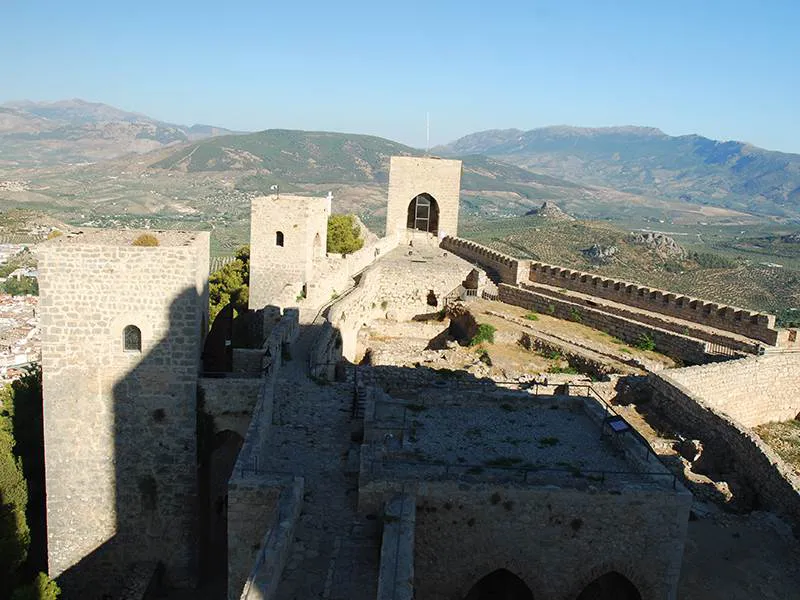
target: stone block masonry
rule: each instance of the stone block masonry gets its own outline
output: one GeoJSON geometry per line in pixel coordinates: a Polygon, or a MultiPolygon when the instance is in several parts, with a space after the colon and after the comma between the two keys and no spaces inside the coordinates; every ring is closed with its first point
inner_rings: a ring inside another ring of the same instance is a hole
{"type": "Polygon", "coordinates": [[[688,389],[707,406],[718,412],[725,413],[746,427],[755,427],[764,423],[794,420],[800,412],[800,355],[792,353],[752,357],[739,360],[674,370],[669,372],[670,380],[688,389]]]}
{"type": "Polygon", "coordinates": [[[706,343],[683,335],[644,324],[582,305],[539,294],[533,291],[502,284],[498,288],[500,301],[567,320],[579,320],[585,325],[603,331],[631,344],[636,344],[644,334],[648,336],[654,341],[657,351],[687,363],[700,364],[707,361],[706,343]]]}
{"type": "Polygon", "coordinates": [[[407,228],[408,213],[411,202],[420,194],[429,194],[436,202],[439,212],[437,234],[457,235],[461,173],[462,165],[461,160],[449,160],[430,157],[406,157],[392,156],[390,163],[390,173],[386,224],[385,233],[386,237],[396,237],[405,232],[407,228]]]}
{"type": "Polygon", "coordinates": [[[775,316],[698,299],[670,292],[538,262],[530,264],[529,277],[531,281],[580,292],[647,310],[664,314],[739,334],[774,346],[778,343],[779,333],[775,326],[775,316]]]}
{"type": "Polygon", "coordinates": [[[250,284],[249,307],[256,310],[272,305],[283,307],[296,304],[296,299],[303,291],[303,286],[313,279],[315,262],[323,261],[326,253],[327,239],[327,221],[330,214],[329,201],[325,198],[280,195],[253,198],[251,206],[250,261],[250,284]]]}
{"type": "Polygon", "coordinates": [[[527,278],[529,261],[520,260],[504,254],[475,242],[447,235],[441,242],[440,247],[451,252],[464,259],[478,264],[497,276],[501,282],[512,285],[516,285],[527,278]]]}
{"type": "Polygon", "coordinates": [[[101,597],[131,563],[158,561],[165,565],[168,582],[180,586],[192,585],[196,577],[197,518],[196,392],[203,339],[207,326],[208,233],[148,231],[159,239],[159,247],[132,247],[137,231],[98,232],[54,239],[38,247],[42,339],[49,573],[58,578],[68,597],[101,597]]]}
{"type": "MultiPolygon", "coordinates": [[[[723,365],[706,366],[652,373],[647,377],[653,392],[653,401],[662,413],[669,415],[670,421],[681,424],[679,433],[702,441],[706,452],[725,460],[754,495],[759,505],[787,518],[792,524],[796,532],[800,527],[800,479],[787,464],[750,429],[724,412],[718,410],[687,386],[696,384],[701,369],[711,369],[708,376],[725,376],[716,367],[723,365]]],[[[737,363],[751,362],[744,369],[752,374],[756,359],[748,358],[725,364],[733,369],[737,363]]],[[[759,402],[757,397],[751,400],[754,404],[759,402]]]]}

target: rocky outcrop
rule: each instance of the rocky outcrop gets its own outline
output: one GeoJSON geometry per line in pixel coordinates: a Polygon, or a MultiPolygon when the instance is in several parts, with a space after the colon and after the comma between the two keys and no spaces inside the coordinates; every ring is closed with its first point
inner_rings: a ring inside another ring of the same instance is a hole
{"type": "Polygon", "coordinates": [[[596,243],[589,248],[582,250],[583,256],[591,262],[597,264],[609,264],[615,260],[618,253],[618,248],[615,246],[602,246],[596,243]]]}
{"type": "Polygon", "coordinates": [[[646,246],[660,256],[664,258],[682,258],[686,256],[686,251],[672,238],[661,233],[653,232],[638,232],[631,234],[630,242],[634,244],[646,246]]]}
{"type": "Polygon", "coordinates": [[[574,217],[564,212],[554,203],[545,201],[540,208],[532,209],[524,214],[527,216],[538,216],[552,220],[560,220],[575,221],[574,217]]]}

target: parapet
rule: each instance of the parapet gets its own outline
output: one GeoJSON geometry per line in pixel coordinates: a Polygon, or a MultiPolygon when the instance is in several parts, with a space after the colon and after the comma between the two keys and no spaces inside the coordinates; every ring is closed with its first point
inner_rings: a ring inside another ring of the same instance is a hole
{"type": "Polygon", "coordinates": [[[539,262],[530,263],[529,277],[531,281],[595,296],[624,304],[732,332],[773,345],[778,344],[778,331],[775,327],[775,316],[745,309],[730,306],[645,286],[539,262]]]}
{"type": "Polygon", "coordinates": [[[528,261],[520,260],[472,241],[452,236],[447,236],[440,242],[440,247],[453,253],[468,261],[477,263],[498,275],[503,283],[516,285],[525,279],[525,272],[528,261]]]}

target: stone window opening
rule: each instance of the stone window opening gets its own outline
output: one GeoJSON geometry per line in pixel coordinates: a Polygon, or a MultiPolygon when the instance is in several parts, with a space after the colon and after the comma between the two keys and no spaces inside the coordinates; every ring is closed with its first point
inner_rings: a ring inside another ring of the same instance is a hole
{"type": "Polygon", "coordinates": [[[437,307],[438,305],[438,299],[433,290],[429,290],[426,301],[427,305],[433,307],[437,307]]]}
{"type": "Polygon", "coordinates": [[[284,245],[284,236],[283,232],[277,230],[276,235],[276,246],[283,247],[284,245]]]}
{"type": "Polygon", "coordinates": [[[142,347],[141,330],[134,325],[129,325],[124,328],[123,335],[123,346],[125,352],[141,352],[142,347]]]}

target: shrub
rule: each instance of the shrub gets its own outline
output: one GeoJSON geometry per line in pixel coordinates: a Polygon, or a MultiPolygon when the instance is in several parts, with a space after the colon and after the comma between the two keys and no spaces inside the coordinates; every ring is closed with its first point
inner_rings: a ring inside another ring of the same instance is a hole
{"type": "Polygon", "coordinates": [[[61,593],[59,586],[44,573],[40,572],[36,577],[33,582],[27,585],[17,588],[11,597],[11,600],[57,600],[61,593]]]}
{"type": "Polygon", "coordinates": [[[484,342],[490,343],[494,343],[494,335],[496,331],[495,327],[489,324],[479,324],[477,333],[473,337],[470,342],[470,346],[474,346],[484,342]]]}
{"type": "Polygon", "coordinates": [[[140,234],[137,238],[133,240],[132,245],[140,247],[152,247],[159,246],[159,240],[154,235],[145,233],[147,234],[140,234]]]}
{"type": "Polygon", "coordinates": [[[642,350],[649,351],[655,350],[656,346],[655,342],[652,336],[646,333],[642,333],[638,338],[635,344],[636,347],[642,350]]]}
{"type": "Polygon", "coordinates": [[[63,235],[63,234],[64,233],[59,230],[55,229],[48,234],[46,239],[49,240],[54,239],[63,235]]]}
{"type": "Polygon", "coordinates": [[[530,312],[524,316],[525,319],[533,321],[537,321],[539,317],[538,317],[537,313],[533,312],[530,312]]]}
{"type": "Polygon", "coordinates": [[[348,254],[357,251],[363,247],[364,241],[361,237],[361,233],[360,229],[356,223],[354,215],[331,215],[328,220],[327,245],[327,252],[343,254],[348,254]]]}
{"type": "Polygon", "coordinates": [[[581,323],[582,321],[582,317],[581,312],[574,307],[570,309],[569,318],[570,320],[575,322],[577,323],[581,323]]]}

